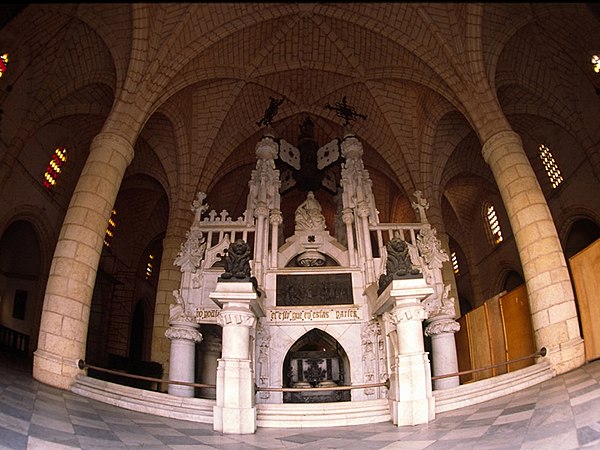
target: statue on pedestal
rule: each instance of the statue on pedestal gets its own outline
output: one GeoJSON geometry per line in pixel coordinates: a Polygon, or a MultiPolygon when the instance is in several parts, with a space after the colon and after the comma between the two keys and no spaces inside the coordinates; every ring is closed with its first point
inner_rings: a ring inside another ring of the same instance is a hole
{"type": "Polygon", "coordinates": [[[386,273],[382,274],[379,279],[379,285],[378,294],[381,294],[393,279],[412,278],[418,276],[422,276],[417,268],[412,264],[409,253],[408,244],[399,237],[395,237],[386,243],[387,256],[386,265],[386,273]]]}
{"type": "Polygon", "coordinates": [[[230,280],[234,279],[247,281],[250,280],[250,267],[249,263],[251,252],[249,245],[241,239],[238,239],[230,244],[228,249],[224,249],[224,255],[217,254],[224,263],[225,270],[218,279],[222,280],[230,280]]]}

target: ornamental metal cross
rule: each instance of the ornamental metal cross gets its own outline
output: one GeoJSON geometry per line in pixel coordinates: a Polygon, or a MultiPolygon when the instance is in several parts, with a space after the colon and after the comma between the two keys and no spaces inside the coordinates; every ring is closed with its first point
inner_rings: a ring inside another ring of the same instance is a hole
{"type": "Polygon", "coordinates": [[[331,109],[335,111],[337,116],[343,118],[345,121],[343,125],[346,126],[352,121],[356,120],[356,118],[361,118],[364,120],[368,119],[366,115],[358,113],[354,108],[346,103],[346,96],[344,96],[341,102],[336,102],[335,106],[328,104],[325,105],[326,108],[331,109]]]}

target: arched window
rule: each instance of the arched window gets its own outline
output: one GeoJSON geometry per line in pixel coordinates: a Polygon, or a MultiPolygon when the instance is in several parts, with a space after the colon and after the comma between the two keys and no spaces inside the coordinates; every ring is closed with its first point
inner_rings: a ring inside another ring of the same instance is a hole
{"type": "Polygon", "coordinates": [[[544,166],[546,172],[548,176],[553,188],[558,187],[563,180],[563,178],[556,162],[549,148],[542,143],[539,147],[539,156],[544,166]]]}
{"type": "Polygon", "coordinates": [[[457,254],[455,250],[451,249],[451,259],[453,270],[455,276],[459,276],[460,274],[460,270],[459,265],[458,258],[457,254]]]}
{"type": "Polygon", "coordinates": [[[150,280],[152,277],[154,266],[154,255],[150,253],[148,256],[147,260],[146,271],[145,276],[147,280],[150,280]]]}
{"type": "Polygon", "coordinates": [[[0,56],[0,77],[2,77],[7,70],[8,63],[9,61],[8,55],[9,54],[5,53],[1,55],[0,56]]]}
{"type": "Polygon", "coordinates": [[[591,59],[591,64],[592,62],[593,69],[596,73],[600,73],[600,56],[596,55],[593,55],[591,59]]]}
{"type": "Polygon", "coordinates": [[[485,205],[484,210],[486,218],[488,225],[490,240],[494,246],[502,242],[503,240],[502,234],[499,223],[494,206],[489,203],[485,205]]]}
{"type": "Polygon", "coordinates": [[[117,213],[115,209],[113,209],[110,218],[109,218],[107,227],[104,240],[104,244],[106,247],[110,247],[112,242],[112,240],[114,237],[114,231],[117,225],[116,219],[116,215],[117,213]]]}
{"type": "Polygon", "coordinates": [[[49,162],[43,177],[43,183],[44,187],[50,191],[53,189],[57,182],[59,175],[62,173],[63,167],[67,160],[67,151],[65,147],[59,146],[54,151],[49,162]]]}

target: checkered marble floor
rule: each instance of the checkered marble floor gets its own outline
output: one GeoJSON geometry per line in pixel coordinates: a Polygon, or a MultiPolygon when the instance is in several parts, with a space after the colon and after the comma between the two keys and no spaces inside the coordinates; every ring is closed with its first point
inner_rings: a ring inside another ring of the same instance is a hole
{"type": "Polygon", "coordinates": [[[225,435],[213,431],[212,426],[148,415],[114,407],[39,383],[32,378],[30,365],[0,353],[0,449],[116,449],[120,448],[167,449],[301,449],[305,450],[342,449],[376,450],[383,449],[536,449],[559,449],[600,448],[600,360],[522,391],[477,405],[439,414],[430,424],[397,427],[390,423],[345,427],[299,429],[258,429],[254,435],[225,435]]]}

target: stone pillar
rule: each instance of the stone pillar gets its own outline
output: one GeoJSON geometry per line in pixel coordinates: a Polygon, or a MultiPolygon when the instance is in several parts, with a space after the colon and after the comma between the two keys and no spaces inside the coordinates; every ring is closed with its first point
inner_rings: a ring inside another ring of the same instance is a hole
{"type": "MultiPolygon", "coordinates": [[[[432,352],[433,372],[434,377],[458,372],[458,361],[454,334],[460,330],[460,324],[455,320],[453,315],[439,315],[427,320],[428,324],[424,334],[431,337],[432,352]]],[[[434,387],[436,390],[449,388],[459,386],[460,382],[459,376],[455,376],[434,380],[434,387]]]]}
{"type": "MultiPolygon", "coordinates": [[[[182,273],[179,267],[173,265],[181,246],[183,231],[178,237],[174,229],[170,228],[167,231],[167,236],[163,240],[163,250],[158,281],[154,312],[152,335],[151,360],[163,364],[164,373],[169,373],[169,363],[171,343],[166,336],[166,332],[169,328],[169,306],[172,302],[173,298],[172,292],[180,287],[182,273]]],[[[164,389],[168,386],[161,385],[164,389]]]]}
{"type": "Polygon", "coordinates": [[[388,395],[393,423],[399,426],[423,424],[433,420],[435,416],[435,399],[432,394],[430,365],[427,354],[424,350],[422,323],[427,317],[427,313],[420,301],[433,293],[433,288],[427,285],[423,278],[414,278],[410,279],[392,280],[391,284],[384,290],[378,299],[375,310],[375,314],[383,313],[383,318],[386,323],[386,332],[394,342],[394,355],[391,362],[390,390],[388,395]]]}
{"type": "Polygon", "coordinates": [[[278,260],[277,262],[279,243],[279,227],[283,222],[282,214],[280,210],[272,210],[270,213],[271,235],[270,264],[270,268],[277,268],[278,260]]]}
{"type": "Polygon", "coordinates": [[[355,267],[357,265],[355,249],[353,228],[354,216],[351,208],[344,208],[342,214],[343,223],[345,224],[346,230],[348,254],[349,254],[349,262],[351,267],[355,267]]]}
{"type": "MultiPolygon", "coordinates": [[[[221,354],[221,341],[219,337],[208,334],[203,334],[203,340],[201,346],[201,360],[200,383],[216,385],[216,376],[219,358],[221,354]]],[[[203,398],[212,399],[216,399],[216,388],[202,387],[204,388],[200,388],[200,396],[203,398]]]]}
{"type": "Polygon", "coordinates": [[[254,377],[250,349],[250,340],[251,330],[256,324],[257,319],[251,308],[251,302],[256,302],[257,296],[251,282],[228,282],[218,281],[214,292],[209,295],[222,309],[216,321],[222,326],[222,354],[218,362],[217,372],[216,405],[214,409],[214,422],[213,427],[215,431],[232,434],[250,434],[256,432],[256,413],[254,391],[254,377]]]}
{"type": "Polygon", "coordinates": [[[64,389],[69,389],[80,371],[77,365],[78,359],[85,359],[85,353],[91,301],[106,228],[124,173],[134,155],[133,147],[127,140],[115,134],[101,132],[91,143],[89,155],[78,181],[64,220],[49,273],[42,312],[37,350],[34,354],[33,377],[40,382],[64,389]]]}
{"type": "MultiPolygon", "coordinates": [[[[202,341],[202,337],[198,330],[199,325],[191,320],[181,320],[179,321],[171,322],[170,327],[165,333],[166,337],[171,341],[171,345],[169,367],[169,380],[190,383],[195,383],[195,344],[202,341]]],[[[195,390],[193,386],[189,386],[174,384],[169,384],[168,389],[168,394],[183,397],[194,397],[195,390]]]]}
{"type": "Polygon", "coordinates": [[[542,191],[524,151],[520,137],[512,131],[505,131],[496,134],[486,141],[481,152],[484,158],[491,168],[500,191],[513,231],[524,273],[528,294],[537,349],[546,347],[549,359],[558,375],[578,367],[584,363],[584,348],[580,333],[573,291],[565,259],[554,223],[542,191]]]}
{"type": "Polygon", "coordinates": [[[375,273],[371,240],[369,229],[369,216],[370,210],[366,202],[359,204],[358,211],[359,220],[356,226],[360,227],[364,249],[365,261],[366,266],[365,268],[366,278],[365,276],[366,284],[368,285],[377,281],[376,278],[375,273]]]}

